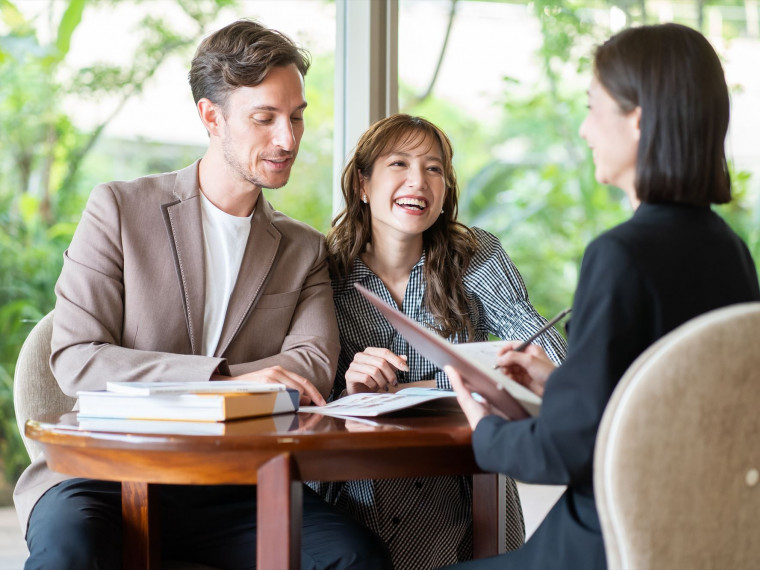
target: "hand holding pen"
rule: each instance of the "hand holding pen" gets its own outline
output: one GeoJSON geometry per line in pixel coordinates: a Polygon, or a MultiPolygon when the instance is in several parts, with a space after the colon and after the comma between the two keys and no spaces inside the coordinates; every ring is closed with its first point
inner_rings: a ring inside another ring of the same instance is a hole
{"type": "MultiPolygon", "coordinates": [[[[562,319],[571,312],[571,308],[566,308],[549,321],[526,340],[510,350],[518,352],[522,352],[540,336],[549,330],[562,319]]],[[[501,367],[497,364],[494,365],[494,369],[501,367]]]]}
{"type": "Polygon", "coordinates": [[[523,342],[515,342],[507,344],[500,352],[498,362],[494,365],[494,369],[499,369],[514,380],[527,387],[539,396],[543,396],[544,387],[547,379],[556,366],[550,359],[542,347],[531,343],[549,330],[572,310],[567,308],[549,321],[528,339],[523,342]]]}

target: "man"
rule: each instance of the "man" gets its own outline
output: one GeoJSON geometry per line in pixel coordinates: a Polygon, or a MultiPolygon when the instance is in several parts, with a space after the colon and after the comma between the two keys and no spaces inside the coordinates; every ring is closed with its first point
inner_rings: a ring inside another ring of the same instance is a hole
{"type": "MultiPolygon", "coordinates": [[[[261,194],[261,188],[278,188],[287,183],[303,132],[304,95],[303,80],[309,66],[309,56],[281,34],[244,19],[219,30],[201,43],[193,60],[189,78],[200,118],[209,134],[209,147],[201,160],[184,169],[125,182],[113,182],[95,187],[68,251],[58,283],[50,365],[64,393],[74,397],[78,390],[104,389],[106,380],[181,381],[224,381],[232,378],[281,383],[300,392],[302,401],[323,404],[334,377],[339,345],[323,237],[315,230],[274,211],[261,194]]],[[[48,469],[43,455],[20,478],[14,496],[30,552],[27,568],[119,568],[122,558],[119,483],[68,478],[48,469]]],[[[233,568],[255,566],[256,509],[254,486],[180,486],[161,489],[162,548],[165,557],[233,568]]],[[[344,518],[304,487],[303,567],[366,568],[387,566],[387,554],[374,535],[344,518]]]]}

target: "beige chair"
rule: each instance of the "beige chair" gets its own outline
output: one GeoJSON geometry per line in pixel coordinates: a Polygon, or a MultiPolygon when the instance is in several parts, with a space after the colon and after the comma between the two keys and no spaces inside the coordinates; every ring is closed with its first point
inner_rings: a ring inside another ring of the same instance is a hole
{"type": "Polygon", "coordinates": [[[661,339],[640,356],[621,379],[604,414],[596,443],[594,470],[596,499],[603,531],[609,568],[687,569],[748,569],[760,566],[760,440],[760,303],[746,303],[712,311],[688,322],[661,339]]]}
{"type": "Polygon", "coordinates": [[[24,424],[28,418],[39,418],[47,414],[57,415],[72,410],[76,399],[67,396],[62,392],[49,366],[49,360],[51,353],[51,341],[53,318],[53,310],[36,324],[23,344],[17,361],[13,385],[15,415],[20,433],[29,456],[33,460],[42,452],[42,445],[25,437],[24,424]]]}
{"type": "MultiPolygon", "coordinates": [[[[57,415],[72,410],[76,399],[67,396],[63,393],[53,375],[49,365],[53,319],[53,310],[35,325],[22,346],[17,362],[13,384],[15,414],[19,430],[30,458],[34,460],[42,451],[42,445],[26,437],[24,431],[24,424],[28,418],[39,418],[47,414],[57,415]]],[[[187,562],[171,561],[164,561],[162,566],[168,570],[215,570],[209,566],[187,562]]]]}

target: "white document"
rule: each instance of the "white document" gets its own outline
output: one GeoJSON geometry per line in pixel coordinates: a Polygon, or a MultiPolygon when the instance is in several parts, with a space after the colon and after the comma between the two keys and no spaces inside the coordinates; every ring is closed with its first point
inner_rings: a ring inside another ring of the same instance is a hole
{"type": "Polygon", "coordinates": [[[431,388],[412,387],[399,390],[395,393],[362,393],[349,395],[332,402],[324,406],[301,406],[299,411],[341,417],[374,417],[431,402],[445,399],[441,406],[435,405],[442,410],[459,410],[454,391],[431,388]]]}
{"type": "Polygon", "coordinates": [[[501,349],[508,344],[508,341],[488,341],[484,342],[476,342],[455,344],[451,345],[452,350],[465,358],[500,387],[512,395],[531,416],[537,415],[541,405],[541,398],[529,389],[513,380],[494,367],[501,349]]]}

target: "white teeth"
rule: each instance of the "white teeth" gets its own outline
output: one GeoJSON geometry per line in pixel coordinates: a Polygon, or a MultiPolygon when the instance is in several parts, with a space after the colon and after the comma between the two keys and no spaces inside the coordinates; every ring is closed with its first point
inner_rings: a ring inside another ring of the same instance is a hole
{"type": "Polygon", "coordinates": [[[408,206],[416,207],[420,209],[424,209],[427,207],[427,203],[424,199],[406,198],[400,198],[395,201],[396,204],[403,207],[408,206]]]}

